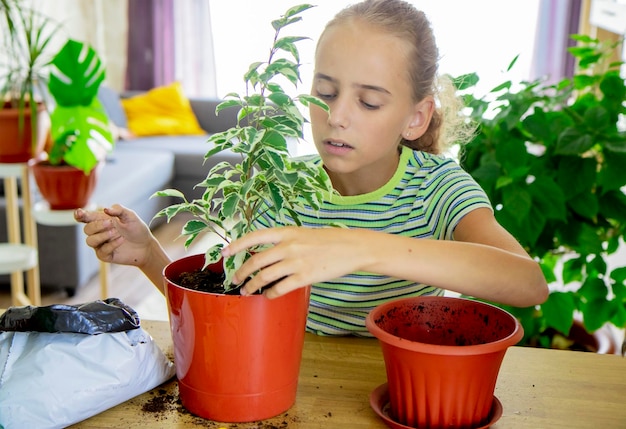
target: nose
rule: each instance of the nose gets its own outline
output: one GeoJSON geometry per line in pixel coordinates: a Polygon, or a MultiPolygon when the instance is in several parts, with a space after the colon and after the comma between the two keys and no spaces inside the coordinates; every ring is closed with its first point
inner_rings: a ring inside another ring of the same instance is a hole
{"type": "Polygon", "coordinates": [[[331,127],[344,128],[349,127],[350,119],[350,111],[351,107],[349,101],[346,97],[342,97],[338,96],[332,103],[329,103],[328,123],[331,127]]]}

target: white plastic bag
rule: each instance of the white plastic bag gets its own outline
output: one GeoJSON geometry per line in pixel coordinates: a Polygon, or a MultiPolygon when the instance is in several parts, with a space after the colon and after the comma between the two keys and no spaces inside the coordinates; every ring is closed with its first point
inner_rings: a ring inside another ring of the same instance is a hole
{"type": "Polygon", "coordinates": [[[45,428],[62,428],[88,418],[156,387],[175,375],[174,365],[168,360],[149,334],[141,328],[131,330],[93,335],[67,332],[20,332],[12,331],[0,332],[0,427],[6,429],[45,428]]]}

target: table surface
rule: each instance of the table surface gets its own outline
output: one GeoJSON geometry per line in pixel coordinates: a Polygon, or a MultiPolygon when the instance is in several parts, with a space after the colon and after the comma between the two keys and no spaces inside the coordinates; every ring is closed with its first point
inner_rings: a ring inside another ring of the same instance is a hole
{"type": "MultiPolygon", "coordinates": [[[[72,429],[101,428],[197,428],[260,429],[289,428],[303,429],[324,428],[386,428],[385,424],[368,404],[371,391],[386,381],[384,364],[377,340],[351,337],[337,338],[321,337],[306,333],[296,404],[287,412],[263,422],[230,424],[212,422],[192,415],[183,408],[178,398],[178,387],[175,379],[76,425],[72,429]]],[[[499,375],[495,394],[504,407],[502,416],[491,428],[496,429],[583,428],[626,429],[626,358],[616,355],[603,355],[591,353],[518,347],[510,347],[506,353],[499,375]]],[[[142,321],[142,327],[149,332],[169,358],[174,359],[168,323],[160,321],[142,321]]]]}

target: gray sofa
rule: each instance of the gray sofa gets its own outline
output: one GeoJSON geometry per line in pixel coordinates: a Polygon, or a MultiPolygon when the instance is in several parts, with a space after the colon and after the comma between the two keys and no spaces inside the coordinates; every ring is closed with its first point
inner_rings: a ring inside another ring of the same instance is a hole
{"type": "MultiPolygon", "coordinates": [[[[227,129],[236,124],[236,109],[228,109],[215,116],[215,108],[219,101],[214,99],[190,99],[192,108],[202,128],[206,131],[208,135],[182,136],[153,136],[118,141],[114,150],[108,157],[91,200],[95,204],[105,207],[118,202],[136,211],[153,228],[164,222],[163,218],[152,220],[154,215],[162,208],[171,203],[167,198],[149,198],[154,192],[171,187],[181,190],[189,197],[195,198],[201,195],[202,189],[193,189],[206,175],[207,171],[218,162],[235,160],[236,155],[230,152],[219,153],[204,163],[203,158],[209,147],[206,141],[209,134],[227,129]]],[[[98,272],[99,266],[94,251],[86,245],[82,225],[74,226],[55,226],[37,225],[39,252],[39,266],[42,291],[49,289],[64,289],[71,295],[98,272]]],[[[110,118],[117,126],[125,128],[127,124],[124,112],[119,101],[119,95],[108,88],[101,88],[99,96],[110,118]]],[[[6,214],[4,197],[0,195],[0,242],[6,241],[6,214]]],[[[9,276],[0,276],[0,287],[9,287],[9,276]]],[[[41,199],[33,182],[34,201],[41,199]]]]}

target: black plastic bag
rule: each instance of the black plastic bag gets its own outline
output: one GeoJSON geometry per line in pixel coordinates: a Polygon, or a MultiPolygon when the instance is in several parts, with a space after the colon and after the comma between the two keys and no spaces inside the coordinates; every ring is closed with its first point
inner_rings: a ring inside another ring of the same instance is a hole
{"type": "Polygon", "coordinates": [[[8,331],[27,332],[31,331],[52,333],[63,332],[88,334],[92,335],[105,333],[122,332],[139,328],[140,320],[135,310],[125,304],[116,297],[77,305],[56,304],[48,306],[33,306],[11,307],[0,317],[0,331],[8,331]]]}

